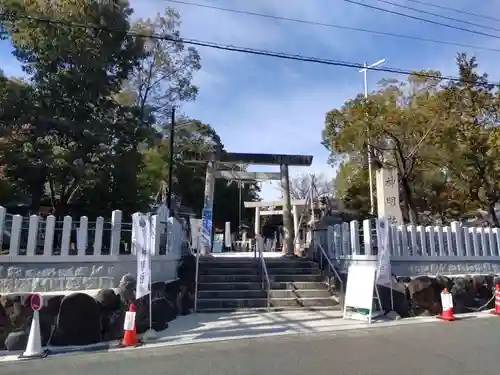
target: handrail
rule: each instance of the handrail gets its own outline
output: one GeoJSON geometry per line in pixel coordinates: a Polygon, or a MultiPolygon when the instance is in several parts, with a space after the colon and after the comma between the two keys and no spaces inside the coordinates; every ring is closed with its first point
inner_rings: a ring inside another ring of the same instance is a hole
{"type": "Polygon", "coordinates": [[[269,313],[270,309],[270,295],[271,293],[270,280],[265,262],[263,251],[263,241],[261,237],[259,235],[258,239],[256,236],[256,242],[255,246],[258,247],[259,257],[262,269],[262,282],[262,289],[264,289],[264,282],[266,283],[267,289],[266,287],[267,301],[267,310],[269,313]]]}
{"type": "Polygon", "coordinates": [[[198,288],[199,268],[200,248],[200,246],[198,246],[198,248],[196,252],[196,258],[195,277],[195,287],[194,306],[194,312],[197,312],[198,292],[198,288]]]}
{"type": "MultiPolygon", "coordinates": [[[[328,263],[330,268],[339,282],[340,286],[340,298],[341,302],[340,304],[343,309],[344,299],[344,283],[332,262],[329,258],[325,250],[321,244],[322,243],[317,243],[318,246],[322,254],[322,257],[325,257],[328,263]]],[[[329,286],[331,289],[330,281],[330,277],[329,280],[329,286]]]]}

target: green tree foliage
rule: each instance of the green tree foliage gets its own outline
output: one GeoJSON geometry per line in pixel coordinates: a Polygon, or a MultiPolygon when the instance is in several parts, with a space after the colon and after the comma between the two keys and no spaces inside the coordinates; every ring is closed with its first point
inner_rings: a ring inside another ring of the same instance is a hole
{"type": "MultiPolygon", "coordinates": [[[[10,40],[16,56],[28,78],[24,81],[7,77],[0,71],[0,162],[3,177],[0,181],[0,204],[6,204],[20,197],[28,200],[35,214],[41,205],[52,205],[58,215],[68,214],[93,216],[109,216],[110,211],[118,208],[129,214],[137,210],[149,210],[158,192],[168,179],[169,132],[166,123],[172,107],[195,99],[199,89],[191,83],[193,76],[200,68],[200,57],[195,49],[183,47],[182,43],[134,36],[130,31],[138,31],[151,36],[158,34],[179,38],[180,15],[170,8],[155,18],[130,22],[132,11],[127,1],[113,2],[94,0],[0,0],[0,9],[7,15],[0,19],[2,37],[10,40]],[[68,24],[68,22],[96,26],[87,28],[68,24]]],[[[205,171],[204,166],[186,163],[182,156],[188,151],[223,150],[222,142],[212,127],[195,120],[181,119],[176,130],[173,168],[174,178],[173,194],[199,216],[203,203],[205,171]]],[[[222,181],[217,184],[215,220],[236,222],[238,215],[238,188],[222,181]]],[[[244,188],[244,199],[255,199],[256,189],[254,185],[244,188]]]]}
{"type": "MultiPolygon", "coordinates": [[[[174,144],[174,170],[173,193],[179,199],[179,203],[192,209],[199,215],[203,207],[206,168],[204,164],[190,163],[184,156],[191,152],[224,151],[224,147],[218,135],[212,127],[197,120],[181,119],[176,126],[174,144]]],[[[169,167],[168,163],[169,149],[169,139],[166,138],[154,147],[144,150],[142,167],[139,178],[143,187],[141,191],[149,196],[144,199],[156,196],[168,179],[169,167]]],[[[225,221],[231,221],[233,229],[237,227],[239,219],[239,191],[237,183],[230,184],[225,180],[216,180],[214,199],[214,223],[223,228],[225,221]]],[[[255,200],[257,196],[258,190],[255,184],[245,185],[242,190],[242,201],[255,200]]],[[[250,218],[249,213],[242,208],[242,216],[247,222],[250,218]]],[[[169,133],[168,126],[164,133],[169,133]]]]}
{"type": "Polygon", "coordinates": [[[354,212],[359,219],[367,218],[370,213],[370,204],[368,178],[368,168],[362,167],[359,163],[342,161],[340,163],[338,171],[334,181],[334,186],[336,198],[341,200],[346,210],[354,212]]]}
{"type": "MultiPolygon", "coordinates": [[[[366,156],[369,149],[376,169],[383,166],[396,168],[398,172],[402,212],[406,220],[413,223],[447,222],[464,218],[476,209],[488,210],[492,224],[499,225],[494,209],[500,198],[498,186],[499,177],[498,132],[499,88],[487,83],[487,75],[478,75],[476,60],[460,53],[457,58],[457,65],[460,78],[458,82],[442,82],[439,72],[431,71],[418,72],[410,76],[407,81],[387,80],[381,82],[377,91],[365,98],[361,96],[348,101],[339,109],[334,109],[326,114],[323,143],[331,152],[330,161],[336,165],[347,158],[348,162],[342,164],[337,180],[337,191],[349,191],[363,185],[351,176],[360,176],[366,165],[366,156]]],[[[365,196],[362,192],[354,194],[354,199],[359,203],[365,196]]],[[[346,192],[341,199],[352,204],[352,198],[346,192]]]]}

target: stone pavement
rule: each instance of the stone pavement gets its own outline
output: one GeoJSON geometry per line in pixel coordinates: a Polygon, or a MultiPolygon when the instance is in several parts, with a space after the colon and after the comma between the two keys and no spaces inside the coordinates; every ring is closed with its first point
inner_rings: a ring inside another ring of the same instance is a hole
{"type": "Polygon", "coordinates": [[[170,347],[145,347],[140,350],[129,350],[56,356],[41,360],[4,363],[0,363],[0,374],[5,375],[36,375],[40,374],[63,375],[156,375],[160,374],[177,375],[305,375],[321,375],[325,374],[352,375],[499,375],[498,345],[500,338],[500,318],[478,319],[465,317],[460,321],[450,323],[433,320],[433,323],[390,326],[375,325],[369,329],[365,328],[332,332],[306,333],[276,337],[262,337],[245,340],[225,341],[170,347]]]}
{"type": "MultiPolygon", "coordinates": [[[[435,317],[421,317],[396,320],[389,320],[385,318],[374,318],[371,325],[362,320],[342,320],[342,312],[325,310],[319,311],[295,310],[297,311],[268,312],[200,313],[181,316],[169,323],[169,328],[162,332],[158,332],[154,338],[139,349],[212,342],[293,335],[355,330],[410,325],[427,323],[444,324],[435,317]]],[[[61,353],[73,353],[81,351],[115,350],[119,342],[115,341],[80,347],[58,347],[50,348],[56,356],[61,353]]],[[[482,313],[461,314],[462,320],[488,318],[497,318],[483,311],[482,313]]],[[[0,362],[18,361],[18,355],[3,351],[0,355],[0,362]]],[[[119,350],[131,350],[129,348],[119,350]]]]}
{"type": "MultiPolygon", "coordinates": [[[[315,311],[300,310],[298,311],[272,312],[267,313],[259,312],[209,313],[199,313],[181,317],[169,323],[169,328],[165,331],[165,335],[156,340],[160,343],[168,342],[174,344],[179,344],[208,341],[230,340],[256,337],[325,332],[330,331],[363,328],[369,327],[366,322],[353,320],[342,320],[342,312],[325,310],[315,311]]],[[[408,324],[409,320],[390,321],[384,320],[375,320],[372,325],[385,324],[408,324]]]]}

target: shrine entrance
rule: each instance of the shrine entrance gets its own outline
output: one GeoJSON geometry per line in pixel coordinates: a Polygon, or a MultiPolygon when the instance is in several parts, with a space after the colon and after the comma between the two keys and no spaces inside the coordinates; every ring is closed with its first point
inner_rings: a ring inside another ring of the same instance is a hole
{"type": "MultiPolygon", "coordinates": [[[[201,254],[209,254],[212,250],[212,234],[213,228],[212,219],[215,179],[222,178],[227,180],[248,181],[259,181],[280,180],[283,193],[283,199],[281,203],[283,220],[284,242],[285,255],[294,255],[294,247],[293,243],[295,234],[292,203],[290,198],[289,177],[289,166],[308,166],[312,164],[313,156],[309,155],[256,154],[252,153],[245,153],[208,152],[191,154],[186,157],[186,162],[195,163],[202,163],[206,165],[206,172],[204,206],[202,213],[201,238],[201,254]],[[280,165],[280,172],[247,172],[227,167],[235,167],[240,165],[280,165]]],[[[258,223],[260,229],[260,214],[258,223]]]]}

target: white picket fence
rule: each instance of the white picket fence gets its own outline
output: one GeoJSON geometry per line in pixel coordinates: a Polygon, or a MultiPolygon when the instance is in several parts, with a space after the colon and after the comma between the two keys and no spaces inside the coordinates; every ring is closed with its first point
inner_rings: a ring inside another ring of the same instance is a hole
{"type": "MultiPolygon", "coordinates": [[[[112,212],[111,221],[106,221],[102,216],[91,222],[85,215],[76,220],[70,216],[65,216],[62,221],[58,221],[55,216],[50,215],[44,218],[34,215],[27,217],[8,214],[5,208],[0,205],[0,264],[3,256],[21,258],[17,256],[32,257],[45,261],[62,261],[75,256],[82,259],[94,259],[115,258],[121,255],[125,256],[133,253],[132,244],[132,227],[131,222],[124,222],[122,211],[116,210],[112,212]]],[[[184,232],[181,224],[173,218],[168,218],[166,222],[160,221],[159,215],[153,215],[152,219],[155,232],[153,255],[165,255],[179,259],[181,255],[182,243],[184,239],[184,232]]]]}
{"type": "MultiPolygon", "coordinates": [[[[389,231],[390,235],[390,246],[391,258],[395,260],[402,259],[457,258],[496,258],[500,259],[500,229],[485,227],[465,227],[458,222],[454,222],[447,226],[417,226],[411,225],[391,226],[389,231]]],[[[355,255],[377,255],[378,251],[377,235],[379,228],[378,220],[365,220],[361,223],[357,221],[348,222],[329,227],[325,233],[316,233],[316,241],[320,241],[328,251],[330,257],[339,259],[355,255]]]]}

